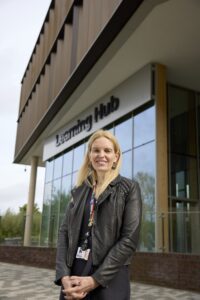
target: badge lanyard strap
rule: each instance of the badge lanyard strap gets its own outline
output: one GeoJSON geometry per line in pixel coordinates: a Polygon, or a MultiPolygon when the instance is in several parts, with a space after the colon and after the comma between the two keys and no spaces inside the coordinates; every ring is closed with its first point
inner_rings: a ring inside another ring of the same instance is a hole
{"type": "Polygon", "coordinates": [[[93,188],[93,190],[90,202],[90,215],[89,220],[88,227],[92,227],[94,221],[94,217],[95,203],[95,188],[93,188]]]}
{"type": "Polygon", "coordinates": [[[81,247],[83,249],[81,250],[86,250],[88,247],[88,242],[89,242],[88,240],[91,233],[91,229],[93,225],[94,221],[95,202],[95,186],[93,186],[92,197],[91,195],[90,206],[90,213],[88,225],[88,230],[85,234],[85,238],[81,247]]]}

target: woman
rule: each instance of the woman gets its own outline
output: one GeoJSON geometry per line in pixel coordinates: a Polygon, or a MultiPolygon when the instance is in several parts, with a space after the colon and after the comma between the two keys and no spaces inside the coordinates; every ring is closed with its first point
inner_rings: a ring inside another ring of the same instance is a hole
{"type": "Polygon", "coordinates": [[[56,278],[55,283],[62,286],[60,299],[73,299],[108,300],[112,299],[119,300],[126,300],[130,299],[130,290],[128,266],[130,264],[132,255],[136,249],[139,235],[141,216],[141,199],[139,186],[136,182],[119,175],[119,171],[121,162],[121,151],[118,143],[115,137],[108,131],[99,130],[92,135],[88,143],[88,149],[82,166],[79,172],[76,188],[72,190],[72,199],[69,203],[64,221],[60,229],[58,241],[56,265],[56,278]]]}

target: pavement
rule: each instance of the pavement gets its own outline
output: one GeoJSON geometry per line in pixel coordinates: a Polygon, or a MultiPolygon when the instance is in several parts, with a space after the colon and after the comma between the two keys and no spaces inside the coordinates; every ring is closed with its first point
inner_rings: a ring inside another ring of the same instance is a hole
{"type": "MultiPolygon", "coordinates": [[[[60,288],[53,284],[54,276],[54,270],[44,269],[19,265],[4,263],[0,263],[0,300],[14,299],[17,300],[41,300],[45,299],[52,300],[58,300],[59,296],[60,288]]],[[[200,293],[196,293],[188,291],[179,290],[156,286],[143,284],[132,282],[131,285],[131,300],[175,300],[179,299],[184,300],[200,300],[200,293]]]]}

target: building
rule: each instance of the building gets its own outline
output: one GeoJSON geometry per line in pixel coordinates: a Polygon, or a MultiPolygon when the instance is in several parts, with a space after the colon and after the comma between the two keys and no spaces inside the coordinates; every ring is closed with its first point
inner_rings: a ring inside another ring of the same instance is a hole
{"type": "Polygon", "coordinates": [[[136,177],[142,188],[144,207],[143,220],[139,251],[144,252],[181,253],[199,256],[200,250],[200,172],[199,165],[200,149],[200,89],[199,85],[200,65],[199,1],[195,0],[83,0],[55,0],[51,3],[23,77],[22,82],[14,162],[31,166],[29,198],[25,235],[25,247],[31,244],[31,220],[37,170],[37,166],[46,166],[46,171],[43,213],[40,246],[56,246],[58,229],[64,213],[66,204],[70,196],[69,191],[75,182],[77,172],[83,157],[88,137],[98,128],[106,128],[113,131],[122,146],[123,156],[122,174],[131,178],[136,177]]]}

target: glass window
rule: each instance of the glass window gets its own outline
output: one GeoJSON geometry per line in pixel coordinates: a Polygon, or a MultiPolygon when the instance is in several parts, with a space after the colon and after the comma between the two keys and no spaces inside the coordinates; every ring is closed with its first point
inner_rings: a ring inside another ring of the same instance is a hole
{"type": "Polygon", "coordinates": [[[134,150],[134,175],[135,179],[139,182],[141,188],[142,196],[145,205],[144,206],[144,210],[153,211],[154,211],[155,197],[155,143],[151,142],[135,149],[134,150]]]}
{"type": "Polygon", "coordinates": [[[123,152],[132,149],[132,118],[129,118],[129,119],[119,124],[115,127],[115,135],[120,145],[121,151],[123,152]]]}
{"type": "Polygon", "coordinates": [[[47,161],[46,163],[45,178],[45,182],[48,182],[53,180],[53,172],[54,160],[50,161],[47,161]]]}
{"type": "Polygon", "coordinates": [[[74,172],[72,175],[72,189],[76,184],[76,183],[78,172],[74,172]]]}
{"type": "Polygon", "coordinates": [[[104,129],[110,132],[114,135],[114,130],[113,123],[112,125],[105,128],[104,129]]]}
{"type": "Polygon", "coordinates": [[[133,150],[134,156],[134,176],[140,185],[143,202],[143,211],[141,229],[140,236],[139,251],[148,251],[150,252],[155,251],[155,220],[156,216],[155,211],[155,141],[150,143],[146,144],[133,150]]]}
{"type": "Polygon", "coordinates": [[[69,175],[62,178],[62,189],[61,193],[60,208],[60,221],[59,219],[60,224],[61,224],[66,211],[67,204],[69,201],[71,197],[71,181],[72,177],[73,176],[69,175]]]}
{"type": "Polygon", "coordinates": [[[73,154],[73,150],[70,151],[64,154],[63,161],[63,175],[70,174],[72,172],[72,168],[73,154]]]}
{"type": "Polygon", "coordinates": [[[135,116],[134,117],[134,147],[136,147],[146,143],[155,139],[155,107],[153,106],[147,109],[135,116]]]}
{"type": "Polygon", "coordinates": [[[196,128],[195,121],[196,117],[195,106],[195,100],[194,93],[190,91],[174,87],[170,87],[169,92],[169,101],[170,133],[170,142],[171,152],[176,153],[188,155],[196,155],[196,128]]]}
{"type": "Polygon", "coordinates": [[[40,244],[43,246],[48,246],[49,240],[49,233],[50,215],[51,201],[52,183],[46,183],[44,189],[44,198],[42,214],[41,234],[40,240],[40,244]]]}
{"type": "Polygon", "coordinates": [[[132,150],[124,153],[123,152],[122,159],[122,164],[120,172],[121,175],[129,178],[132,179],[132,162],[131,164],[132,160],[132,150]]]}
{"type": "Polygon", "coordinates": [[[81,144],[81,145],[75,148],[74,151],[73,167],[73,171],[75,171],[79,170],[79,169],[81,166],[83,162],[85,144],[81,144]]]}
{"type": "Polygon", "coordinates": [[[50,227],[49,234],[49,244],[53,246],[56,245],[58,232],[59,218],[59,212],[61,193],[61,179],[58,179],[53,182],[52,194],[51,205],[50,227]]]}
{"type": "MultiPolygon", "coordinates": [[[[155,224],[155,215],[153,218],[154,211],[152,212],[154,206],[155,172],[155,147],[154,142],[149,142],[155,139],[155,118],[154,107],[152,107],[134,117],[134,135],[133,132],[133,118],[130,113],[125,117],[121,123],[117,122],[107,127],[118,139],[122,152],[122,164],[120,174],[131,179],[134,175],[140,184],[142,192],[146,210],[143,220],[146,222],[143,227],[143,233],[141,243],[144,247],[140,249],[147,249],[150,251],[154,245],[155,236],[154,232],[155,224]],[[136,146],[141,145],[146,144],[133,149],[133,137],[136,146]],[[149,233],[151,233],[151,238],[149,233]]],[[[50,162],[46,162],[46,181],[51,183],[45,185],[45,191],[42,220],[41,245],[45,245],[56,246],[58,231],[66,211],[67,204],[70,200],[71,196],[71,189],[76,185],[78,171],[83,162],[86,143],[83,143],[78,146],[50,162]]]]}
{"type": "Polygon", "coordinates": [[[62,170],[62,166],[63,156],[60,156],[56,158],[54,162],[54,179],[60,178],[61,176],[62,170]]]}

